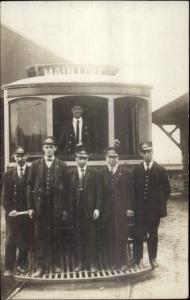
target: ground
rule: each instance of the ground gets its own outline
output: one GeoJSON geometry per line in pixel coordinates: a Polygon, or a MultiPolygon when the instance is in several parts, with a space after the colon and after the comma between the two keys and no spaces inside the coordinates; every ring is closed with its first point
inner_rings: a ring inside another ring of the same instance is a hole
{"type": "MultiPolygon", "coordinates": [[[[126,279],[122,281],[117,280],[108,282],[78,283],[73,284],[39,285],[29,284],[20,292],[14,295],[12,299],[183,299],[188,297],[188,202],[179,198],[171,198],[168,202],[168,217],[162,219],[159,229],[159,242],[158,259],[160,266],[151,273],[142,278],[132,279],[126,279]]],[[[2,284],[3,292],[7,291],[16,282],[7,282],[3,280],[2,284]]],[[[4,224],[2,227],[2,239],[4,239],[4,224]]],[[[145,261],[148,265],[147,255],[145,252],[145,261]]]]}

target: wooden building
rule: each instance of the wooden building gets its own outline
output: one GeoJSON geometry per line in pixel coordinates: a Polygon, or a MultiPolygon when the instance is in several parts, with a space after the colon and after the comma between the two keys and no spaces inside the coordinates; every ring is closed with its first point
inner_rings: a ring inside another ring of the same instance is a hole
{"type": "Polygon", "coordinates": [[[181,151],[182,155],[183,168],[184,190],[184,196],[187,198],[189,194],[189,97],[188,92],[169,103],[157,110],[153,112],[152,117],[152,121],[172,140],[181,151]],[[180,142],[178,142],[174,136],[174,132],[178,129],[180,130],[180,142]],[[175,127],[169,131],[166,127],[166,125],[174,125],[175,127]]]}
{"type": "MultiPolygon", "coordinates": [[[[55,63],[62,63],[67,61],[44,48],[38,45],[14,31],[10,29],[5,26],[1,25],[1,73],[0,80],[1,86],[20,79],[27,77],[26,68],[28,65],[32,65],[36,63],[42,64],[55,63]]],[[[0,108],[0,170],[0,186],[2,179],[2,174],[4,171],[4,110],[3,93],[1,89],[0,108]]]]}

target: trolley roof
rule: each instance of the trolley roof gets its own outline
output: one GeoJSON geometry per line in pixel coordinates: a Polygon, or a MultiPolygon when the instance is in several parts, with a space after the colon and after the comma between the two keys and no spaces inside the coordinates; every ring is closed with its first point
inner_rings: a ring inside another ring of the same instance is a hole
{"type": "Polygon", "coordinates": [[[116,76],[102,75],[80,74],[64,74],[66,75],[60,74],[62,75],[51,75],[41,76],[31,77],[23,79],[7,84],[2,87],[4,89],[19,88],[28,86],[32,87],[39,86],[60,85],[70,85],[79,84],[77,85],[83,84],[108,85],[127,86],[131,87],[144,88],[150,90],[152,89],[152,86],[139,84],[127,83],[122,81],[116,76]]]}

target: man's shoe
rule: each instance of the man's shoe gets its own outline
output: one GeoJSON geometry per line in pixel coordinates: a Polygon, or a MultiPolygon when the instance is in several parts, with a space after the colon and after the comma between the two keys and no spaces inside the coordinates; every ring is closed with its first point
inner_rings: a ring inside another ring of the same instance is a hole
{"type": "Polygon", "coordinates": [[[137,264],[135,263],[132,268],[136,270],[139,270],[140,268],[139,264],[137,264]]]}
{"type": "Polygon", "coordinates": [[[90,272],[93,273],[97,272],[98,270],[96,266],[92,264],[90,266],[90,272]]]}
{"type": "Polygon", "coordinates": [[[9,270],[5,270],[4,273],[4,275],[5,277],[12,276],[13,272],[9,270]]]}
{"type": "Polygon", "coordinates": [[[146,268],[145,267],[145,265],[143,260],[141,258],[139,265],[140,269],[146,268]]]}
{"type": "Polygon", "coordinates": [[[134,269],[139,270],[140,268],[140,260],[134,260],[133,265],[134,269]]]}
{"type": "Polygon", "coordinates": [[[39,268],[36,270],[37,271],[32,274],[32,278],[33,277],[37,278],[35,277],[41,277],[43,274],[43,269],[42,268],[39,268]]]}
{"type": "Polygon", "coordinates": [[[139,261],[135,261],[134,264],[134,268],[137,269],[141,269],[145,268],[145,265],[142,259],[139,261]]]}
{"type": "Polygon", "coordinates": [[[150,263],[153,269],[154,268],[159,267],[159,265],[157,261],[155,260],[157,259],[154,259],[150,260],[150,263]]]}
{"type": "Polygon", "coordinates": [[[78,272],[82,270],[82,263],[80,263],[75,267],[74,271],[75,269],[75,272],[78,272]]]}
{"type": "Polygon", "coordinates": [[[62,270],[59,266],[55,266],[54,269],[55,273],[61,273],[62,271],[62,270]]]}
{"type": "Polygon", "coordinates": [[[17,270],[20,274],[24,274],[26,271],[26,269],[20,266],[17,266],[17,270]]]}
{"type": "Polygon", "coordinates": [[[127,265],[122,265],[121,267],[121,271],[123,271],[123,272],[127,270],[127,265]]]}

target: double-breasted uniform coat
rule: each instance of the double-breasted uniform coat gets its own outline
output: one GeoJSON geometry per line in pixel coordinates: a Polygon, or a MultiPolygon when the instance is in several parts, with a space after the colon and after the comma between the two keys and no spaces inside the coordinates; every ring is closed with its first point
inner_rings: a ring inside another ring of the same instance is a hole
{"type": "Polygon", "coordinates": [[[82,263],[84,267],[89,267],[90,264],[95,264],[97,259],[97,226],[98,220],[93,220],[93,213],[95,209],[100,209],[100,201],[99,192],[97,184],[97,172],[87,166],[86,169],[85,175],[83,180],[82,189],[79,186],[79,176],[77,168],[71,171],[69,175],[69,214],[72,223],[74,227],[74,238],[75,252],[77,263],[82,263]]]}
{"type": "Polygon", "coordinates": [[[134,194],[133,191],[133,185],[132,176],[131,172],[127,171],[125,167],[119,166],[113,175],[106,166],[101,173],[100,179],[101,189],[101,218],[100,243],[100,248],[104,256],[108,261],[109,267],[119,268],[123,265],[127,265],[127,240],[128,236],[127,223],[127,209],[131,209],[134,194]]]}
{"type": "Polygon", "coordinates": [[[158,232],[158,227],[160,222],[160,218],[167,216],[167,201],[169,197],[170,193],[170,187],[166,170],[161,166],[154,161],[150,170],[146,171],[145,170],[143,163],[134,168],[134,180],[135,194],[134,203],[135,225],[134,253],[134,257],[137,264],[143,256],[143,240],[148,236],[148,244],[149,258],[150,260],[155,259],[157,254],[158,232]],[[147,180],[145,183],[145,176],[147,176],[147,180]]]}
{"type": "Polygon", "coordinates": [[[61,245],[62,241],[61,240],[60,229],[62,225],[63,211],[67,209],[66,205],[67,193],[67,168],[65,163],[59,159],[55,158],[50,168],[47,168],[44,157],[32,163],[28,179],[28,189],[27,193],[28,199],[28,209],[34,209],[35,214],[34,217],[35,234],[34,238],[36,246],[35,253],[36,251],[37,263],[38,267],[44,268],[45,261],[44,254],[51,251],[50,255],[56,265],[60,265],[61,245]]]}
{"type": "Polygon", "coordinates": [[[2,196],[3,206],[5,210],[6,228],[6,233],[5,256],[5,269],[8,270],[13,271],[15,266],[16,258],[16,249],[18,248],[18,252],[17,265],[22,268],[26,268],[27,262],[29,243],[28,234],[29,236],[29,219],[27,215],[22,215],[15,217],[9,216],[9,213],[14,210],[21,211],[25,211],[27,208],[26,185],[29,169],[26,165],[25,174],[20,178],[17,172],[17,166],[5,173],[3,179],[3,183],[2,196]]]}

